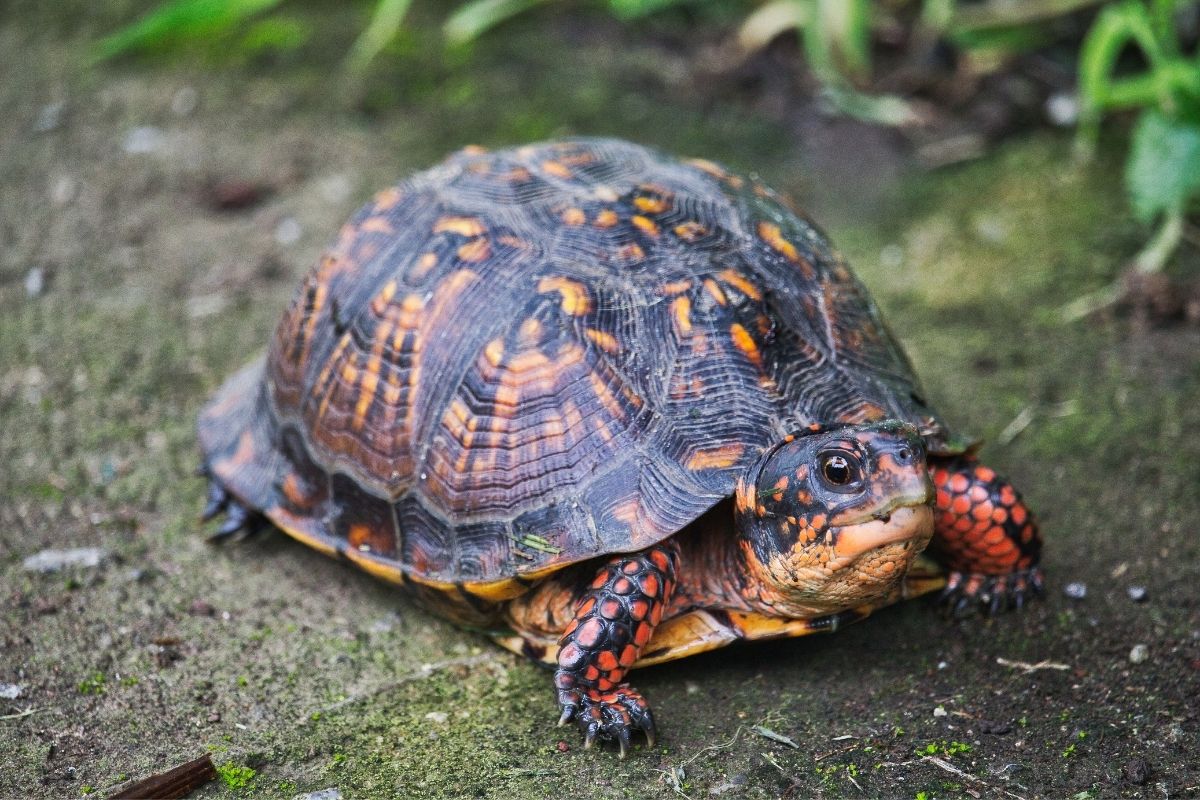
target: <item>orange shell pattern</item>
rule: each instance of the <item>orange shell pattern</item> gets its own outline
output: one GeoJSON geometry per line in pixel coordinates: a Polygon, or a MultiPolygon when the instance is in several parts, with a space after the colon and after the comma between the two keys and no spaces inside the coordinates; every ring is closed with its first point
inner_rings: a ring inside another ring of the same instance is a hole
{"type": "Polygon", "coordinates": [[[381,575],[447,586],[534,578],[560,566],[606,554],[639,550],[674,533],[731,492],[737,477],[780,437],[815,422],[906,419],[938,439],[942,425],[924,404],[909,364],[879,318],[873,303],[819,230],[763,185],[706,161],[681,161],[614,140],[571,140],[491,153],[471,148],[379,195],[354,216],[304,283],[276,329],[267,357],[230,378],[200,415],[200,439],[210,471],[244,504],[262,510],[283,529],[327,551],[345,554],[381,575]]]}

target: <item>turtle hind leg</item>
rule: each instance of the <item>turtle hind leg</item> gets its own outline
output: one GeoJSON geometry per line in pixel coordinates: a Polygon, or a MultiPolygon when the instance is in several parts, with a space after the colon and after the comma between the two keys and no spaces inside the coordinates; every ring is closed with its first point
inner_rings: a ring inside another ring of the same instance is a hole
{"type": "Polygon", "coordinates": [[[949,571],[941,599],[957,616],[981,607],[991,614],[1012,607],[1020,608],[1029,598],[1043,592],[1043,578],[1039,563],[1042,541],[1036,519],[1011,484],[971,456],[931,460],[930,471],[936,491],[935,510],[935,532],[929,550],[949,571]]]}
{"type": "Polygon", "coordinates": [[[201,473],[208,481],[205,506],[201,514],[201,522],[207,522],[223,514],[226,516],[216,531],[207,537],[208,541],[214,543],[223,543],[235,538],[247,538],[261,532],[267,525],[265,516],[258,511],[242,504],[229,493],[221,483],[212,476],[207,469],[202,469],[201,473]]]}

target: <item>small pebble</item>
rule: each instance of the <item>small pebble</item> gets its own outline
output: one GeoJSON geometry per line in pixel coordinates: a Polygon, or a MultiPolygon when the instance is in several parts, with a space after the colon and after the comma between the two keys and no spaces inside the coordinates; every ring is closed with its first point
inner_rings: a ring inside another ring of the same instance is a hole
{"type": "Polygon", "coordinates": [[[107,553],[99,548],[76,548],[63,550],[47,549],[24,559],[23,564],[24,569],[29,572],[52,573],[71,567],[95,568],[106,558],[107,553]]]}
{"type": "Polygon", "coordinates": [[[435,711],[426,714],[424,718],[429,721],[439,724],[443,724],[448,720],[448,716],[447,712],[435,711]]]}
{"type": "Polygon", "coordinates": [[[68,175],[60,175],[54,179],[50,189],[50,198],[55,206],[62,207],[70,203],[75,197],[78,191],[78,186],[76,180],[72,177],[68,175]]]}
{"type": "Polygon", "coordinates": [[[334,174],[321,179],[318,184],[318,189],[324,200],[330,203],[337,204],[345,202],[350,196],[353,188],[349,177],[343,174],[334,174]]]}
{"type": "Polygon", "coordinates": [[[947,669],[949,665],[947,661],[938,661],[937,668],[939,671],[947,669]]]}
{"type": "Polygon", "coordinates": [[[123,144],[124,151],[129,154],[148,154],[160,149],[164,141],[164,134],[161,129],[151,126],[141,126],[133,129],[127,134],[123,144]]]}
{"type": "Polygon", "coordinates": [[[1131,663],[1137,664],[1141,664],[1149,659],[1149,651],[1147,646],[1143,644],[1137,644],[1129,651],[1129,659],[1131,663]]]}
{"type": "Polygon", "coordinates": [[[939,718],[948,716],[948,713],[944,707],[940,705],[933,710],[933,715],[935,718],[939,718]]]}
{"type": "Polygon", "coordinates": [[[294,218],[289,216],[282,219],[276,227],[274,234],[276,242],[281,245],[288,246],[297,242],[300,238],[302,234],[302,229],[299,223],[294,218]]]}
{"type": "Polygon", "coordinates": [[[700,686],[698,682],[694,681],[685,681],[685,692],[689,695],[697,694],[700,690],[700,686]]]}
{"type": "Polygon", "coordinates": [[[730,780],[719,785],[711,787],[709,790],[709,794],[713,796],[720,796],[729,792],[739,790],[743,785],[730,780]]]}
{"type": "Polygon", "coordinates": [[[973,228],[976,235],[983,241],[989,244],[998,245],[1005,244],[1011,233],[1009,225],[1002,219],[992,214],[982,214],[973,219],[973,228]]]}
{"type": "Polygon", "coordinates": [[[1148,592],[1145,586],[1129,586],[1127,589],[1127,595],[1131,601],[1140,603],[1146,601],[1148,598],[1148,592]]]}
{"type": "Polygon", "coordinates": [[[556,745],[556,749],[560,752],[570,752],[570,745],[564,740],[559,740],[556,745]]]}
{"type": "Polygon", "coordinates": [[[210,723],[217,723],[221,721],[221,714],[214,712],[207,717],[207,721],[210,723]]]}
{"type": "Polygon", "coordinates": [[[38,133],[46,133],[54,130],[61,125],[65,105],[62,101],[47,104],[41,107],[34,125],[34,131],[38,133]]]}
{"type": "Polygon", "coordinates": [[[197,108],[199,96],[197,90],[189,86],[185,86],[176,91],[171,100],[171,108],[172,112],[181,117],[190,115],[197,108]]]}
{"type": "Polygon", "coordinates": [[[296,795],[295,800],[341,800],[342,795],[337,787],[328,788],[301,795],[296,795]]]}
{"type": "Polygon", "coordinates": [[[978,726],[981,733],[999,736],[1009,734],[1012,729],[1012,724],[1005,722],[1000,722],[981,718],[978,722],[978,726]]]}
{"type": "Polygon", "coordinates": [[[1081,582],[1071,582],[1066,585],[1063,591],[1065,596],[1072,599],[1079,600],[1086,598],[1088,590],[1086,584],[1081,582]]]}
{"type": "Polygon", "coordinates": [[[128,583],[151,583],[159,574],[156,570],[148,568],[130,568],[125,573],[125,578],[128,583]]]}
{"type": "Polygon", "coordinates": [[[25,688],[21,685],[6,683],[0,683],[0,698],[10,700],[19,699],[22,695],[25,688]]]}
{"type": "Polygon", "coordinates": [[[39,267],[34,267],[27,272],[24,282],[24,286],[27,296],[32,299],[38,297],[44,292],[46,285],[46,275],[44,270],[39,267]]]}
{"type": "Polygon", "coordinates": [[[1077,97],[1071,93],[1062,92],[1051,95],[1045,102],[1045,112],[1047,117],[1052,124],[1059,127],[1071,127],[1077,122],[1079,115],[1079,105],[1077,97]]]}
{"type": "Polygon", "coordinates": [[[890,244],[883,247],[880,252],[880,259],[881,265],[886,269],[893,270],[899,268],[904,263],[904,250],[899,244],[890,244]]]}

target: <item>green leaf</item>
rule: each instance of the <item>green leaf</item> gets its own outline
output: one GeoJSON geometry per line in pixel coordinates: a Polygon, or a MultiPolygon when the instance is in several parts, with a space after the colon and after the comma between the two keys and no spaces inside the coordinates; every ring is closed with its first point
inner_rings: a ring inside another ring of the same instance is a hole
{"type": "Polygon", "coordinates": [[[627,21],[644,17],[671,7],[695,2],[695,0],[609,0],[608,4],[613,15],[622,20],[627,21]]]}
{"type": "Polygon", "coordinates": [[[1125,180],[1136,215],[1144,221],[1152,221],[1159,213],[1180,214],[1191,199],[1200,196],[1200,126],[1185,121],[1168,118],[1156,110],[1148,109],[1139,117],[1133,133],[1130,156],[1126,168],[1125,180]]]}
{"type": "Polygon", "coordinates": [[[813,10],[811,6],[798,0],[770,0],[745,18],[737,34],[739,46],[746,52],[754,52],[764,47],[777,37],[787,32],[800,30],[811,21],[813,10]]]}
{"type": "Polygon", "coordinates": [[[200,39],[227,32],[241,22],[281,4],[282,0],[172,0],[161,5],[137,21],[100,40],[93,48],[92,56],[96,61],[105,60],[125,53],[160,48],[182,41],[200,39]]]}
{"type": "Polygon", "coordinates": [[[255,55],[272,52],[291,52],[303,47],[311,37],[313,29],[306,21],[278,15],[252,23],[240,39],[238,47],[245,55],[255,55]]]}
{"type": "Polygon", "coordinates": [[[1130,44],[1136,44],[1143,52],[1153,67],[1161,62],[1161,48],[1155,37],[1152,22],[1145,7],[1136,0],[1128,1],[1107,7],[1098,16],[1084,40],[1079,57],[1079,92],[1083,122],[1094,127],[1098,122],[1101,111],[1116,104],[1112,95],[1114,81],[1112,75],[1118,58],[1130,44]]]}
{"type": "Polygon", "coordinates": [[[807,0],[813,9],[811,22],[803,29],[804,52],[809,67],[825,86],[843,86],[847,79],[862,82],[869,77],[871,66],[871,6],[867,0],[807,0]]]}
{"type": "Polygon", "coordinates": [[[834,86],[825,86],[821,96],[827,100],[840,112],[855,119],[883,126],[896,127],[920,123],[920,117],[911,105],[900,96],[888,94],[870,95],[846,88],[834,86]]]}
{"type": "Polygon", "coordinates": [[[411,5],[411,0],[378,0],[375,10],[368,25],[355,41],[345,61],[345,69],[353,75],[362,75],[371,62],[387,44],[393,40],[399,31],[411,5]]]}
{"type": "Polygon", "coordinates": [[[446,21],[443,27],[444,35],[451,44],[462,45],[474,40],[493,27],[548,0],[473,0],[458,8],[446,21]]]}

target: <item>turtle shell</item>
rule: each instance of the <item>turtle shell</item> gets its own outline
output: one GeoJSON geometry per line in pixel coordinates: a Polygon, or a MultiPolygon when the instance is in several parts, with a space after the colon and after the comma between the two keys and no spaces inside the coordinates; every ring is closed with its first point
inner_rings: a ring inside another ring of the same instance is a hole
{"type": "Polygon", "coordinates": [[[376,574],[503,599],[553,569],[602,555],[642,549],[677,532],[731,492],[738,477],[780,437],[810,424],[902,418],[924,430],[934,450],[945,443],[944,427],[922,399],[914,373],[869,296],[816,227],[763,184],[704,160],[682,161],[621,141],[582,138],[490,153],[472,147],[378,195],[345,225],[336,242],[305,280],[275,331],[268,355],[228,380],[200,415],[199,433],[209,470],[230,492],[300,540],[355,560],[376,574]]]}

